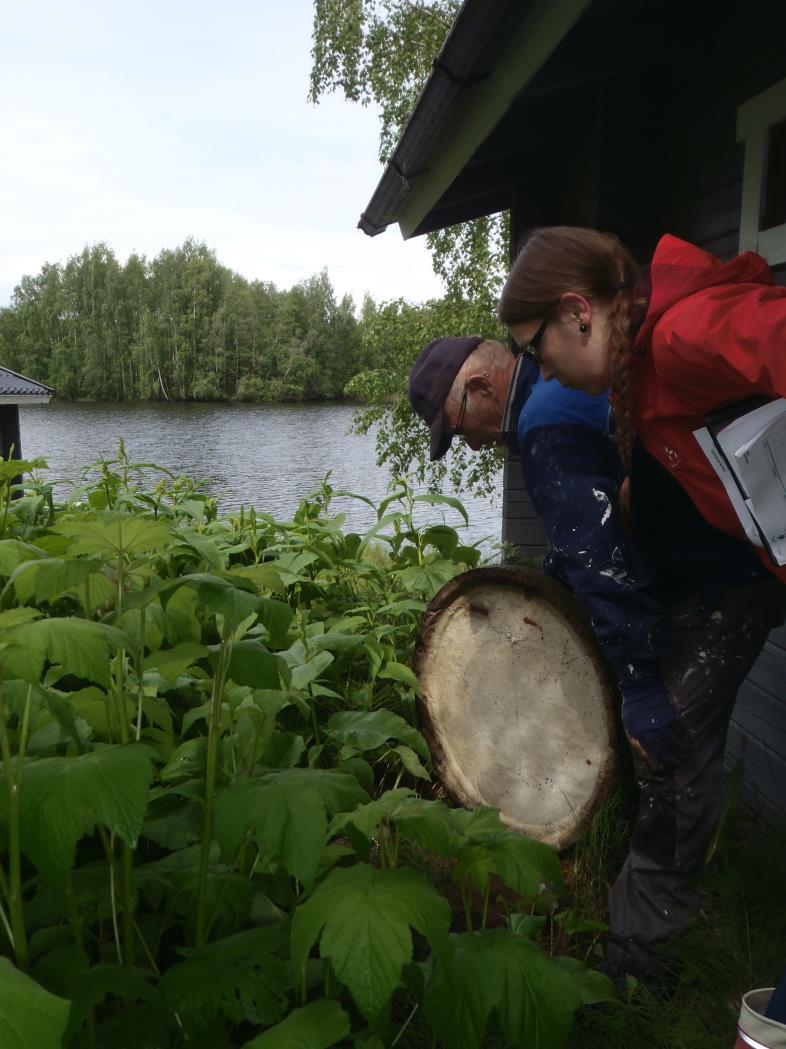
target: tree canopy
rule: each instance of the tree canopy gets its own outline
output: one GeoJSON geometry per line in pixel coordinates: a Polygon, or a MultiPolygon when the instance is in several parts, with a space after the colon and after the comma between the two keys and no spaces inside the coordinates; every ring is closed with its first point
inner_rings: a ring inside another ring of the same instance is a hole
{"type": "Polygon", "coordinates": [[[268,282],[250,281],[221,264],[206,245],[190,239],[177,248],[164,250],[152,260],[133,254],[123,266],[105,243],[88,246],[62,264],[45,264],[37,275],[22,277],[9,307],[0,311],[0,361],[6,366],[54,386],[60,397],[120,400],[310,400],[342,396],[346,383],[360,370],[375,363],[365,352],[352,297],[338,299],[325,269],[285,291],[268,282]]]}
{"type": "MultiPolygon", "coordinates": [[[[444,465],[427,465],[423,430],[402,395],[411,364],[426,341],[441,336],[478,333],[488,337],[505,337],[496,319],[497,300],[508,262],[509,220],[507,213],[478,219],[427,235],[433,268],[445,285],[445,298],[419,307],[395,300],[382,306],[365,338],[378,349],[382,367],[353,381],[350,388],[377,405],[359,417],[360,428],[385,420],[376,433],[379,459],[404,473],[414,461],[418,475],[438,483],[447,475],[444,465]]],[[[458,0],[314,0],[310,99],[316,104],[324,95],[338,90],[348,101],[378,106],[380,123],[379,156],[383,164],[390,157],[461,4],[458,0]]],[[[486,487],[501,458],[493,450],[470,458],[462,447],[452,457],[451,482],[477,489],[486,487]]]]}

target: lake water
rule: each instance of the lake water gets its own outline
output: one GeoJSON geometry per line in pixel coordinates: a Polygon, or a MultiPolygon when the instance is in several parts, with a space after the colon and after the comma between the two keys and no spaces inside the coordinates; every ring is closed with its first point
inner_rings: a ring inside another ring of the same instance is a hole
{"type": "MultiPolygon", "coordinates": [[[[20,408],[21,445],[24,458],[43,456],[49,464],[47,479],[57,482],[58,495],[66,492],[62,482],[78,482],[84,468],[102,457],[115,458],[119,437],[123,438],[131,462],[150,462],[207,482],[204,491],[218,499],[221,512],[228,512],[246,504],[285,520],[291,517],[301,499],[316,489],[330,470],[333,489],[346,489],[366,496],[377,504],[387,493],[389,474],[375,464],[374,437],[349,434],[354,408],[346,404],[266,405],[182,403],[54,403],[20,408]]],[[[465,538],[471,542],[482,540],[486,550],[499,540],[501,528],[501,478],[496,496],[489,498],[462,497],[471,519],[465,538]]],[[[363,532],[375,522],[371,509],[357,500],[343,499],[334,502],[335,509],[346,511],[348,527],[363,532]]],[[[443,520],[441,511],[423,507],[423,520],[443,520]]],[[[448,509],[444,519],[454,527],[461,522],[458,514],[448,509]]]]}

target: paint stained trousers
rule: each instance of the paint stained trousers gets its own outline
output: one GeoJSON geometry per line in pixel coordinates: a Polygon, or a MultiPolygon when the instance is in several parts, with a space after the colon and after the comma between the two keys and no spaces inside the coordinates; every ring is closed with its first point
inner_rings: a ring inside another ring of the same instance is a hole
{"type": "Polygon", "coordinates": [[[754,585],[725,591],[710,608],[689,600],[672,608],[673,643],[664,668],[670,695],[691,744],[688,758],[673,770],[654,769],[634,758],[636,778],[640,789],[639,806],[627,859],[609,894],[610,930],[607,958],[622,970],[643,976],[657,968],[656,946],[680,933],[697,914],[701,900],[692,878],[702,865],[721,814],[724,771],[723,758],[728,727],[737,692],[757,658],[771,629],[783,621],[786,605],[786,587],[772,579],[754,585]]]}

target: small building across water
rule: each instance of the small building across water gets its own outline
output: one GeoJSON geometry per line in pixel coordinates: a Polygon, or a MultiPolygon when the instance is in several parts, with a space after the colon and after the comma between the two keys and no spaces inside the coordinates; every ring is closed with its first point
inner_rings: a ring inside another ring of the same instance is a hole
{"type": "Polygon", "coordinates": [[[19,417],[19,405],[48,403],[55,391],[47,386],[4,367],[0,366],[0,456],[6,460],[11,457],[18,459],[22,457],[19,417]]]}

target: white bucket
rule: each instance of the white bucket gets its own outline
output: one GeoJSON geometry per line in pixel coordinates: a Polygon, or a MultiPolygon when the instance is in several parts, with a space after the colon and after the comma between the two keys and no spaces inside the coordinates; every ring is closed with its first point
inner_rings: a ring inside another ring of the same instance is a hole
{"type": "Polygon", "coordinates": [[[775,988],[764,988],[750,991],[743,996],[738,1025],[738,1036],[734,1049],[786,1049],[786,1025],[768,1018],[764,1015],[775,988]]]}

